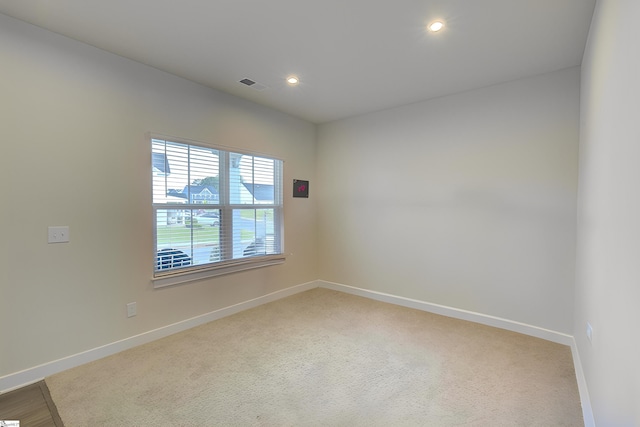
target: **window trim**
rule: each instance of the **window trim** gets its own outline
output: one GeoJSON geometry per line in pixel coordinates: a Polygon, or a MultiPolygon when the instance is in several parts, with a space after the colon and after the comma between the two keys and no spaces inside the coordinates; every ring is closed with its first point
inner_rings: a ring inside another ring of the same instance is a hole
{"type": "MultiPolygon", "coordinates": [[[[153,139],[161,140],[215,149],[227,152],[276,160],[282,164],[277,173],[276,181],[281,185],[280,191],[275,193],[281,208],[277,216],[279,221],[274,225],[280,229],[279,240],[280,254],[264,255],[233,259],[207,264],[194,265],[176,270],[162,271],[156,270],[157,260],[157,231],[154,223],[153,231],[152,264],[152,275],[151,282],[154,288],[161,288],[228,274],[269,266],[283,264],[287,257],[285,253],[284,240],[284,160],[269,154],[200,141],[148,132],[145,139],[149,147],[153,139]]],[[[232,209],[235,205],[228,204],[228,194],[219,193],[219,209],[232,209]]],[[[220,173],[220,180],[228,181],[229,169],[225,167],[220,173]]],[[[150,156],[150,170],[153,170],[152,156],[150,156]]],[[[153,200],[150,208],[155,212],[153,200]]],[[[240,209],[247,206],[239,205],[240,209]]],[[[150,184],[153,188],[153,178],[150,184]]]]}
{"type": "MultiPolygon", "coordinates": [[[[277,255],[270,255],[238,260],[220,262],[213,265],[209,264],[198,267],[198,266],[165,273],[155,276],[151,279],[154,288],[160,288],[205,279],[268,266],[283,264],[287,257],[285,253],[277,255]]],[[[153,266],[155,267],[155,260],[153,266]]]]}

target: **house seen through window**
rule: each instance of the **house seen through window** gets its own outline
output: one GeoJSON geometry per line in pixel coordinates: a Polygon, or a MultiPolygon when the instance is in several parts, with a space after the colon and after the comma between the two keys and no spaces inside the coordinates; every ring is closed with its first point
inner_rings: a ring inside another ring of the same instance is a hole
{"type": "Polygon", "coordinates": [[[258,155],[224,150],[218,148],[162,139],[151,138],[152,155],[153,209],[155,233],[155,276],[217,267],[263,260],[267,257],[282,254],[282,161],[258,155]]]}

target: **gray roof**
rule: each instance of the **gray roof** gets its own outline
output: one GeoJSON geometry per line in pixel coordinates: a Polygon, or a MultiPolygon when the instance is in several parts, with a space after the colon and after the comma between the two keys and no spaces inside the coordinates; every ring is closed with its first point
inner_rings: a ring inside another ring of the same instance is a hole
{"type": "Polygon", "coordinates": [[[274,186],[269,184],[264,184],[242,183],[245,187],[253,196],[256,200],[263,201],[269,201],[274,200],[274,186]]]}
{"type": "Polygon", "coordinates": [[[166,174],[170,174],[170,169],[168,161],[165,153],[161,153],[153,152],[152,155],[152,163],[153,167],[157,169],[161,172],[166,174]]]}
{"type": "Polygon", "coordinates": [[[211,186],[187,185],[181,191],[174,189],[169,189],[166,195],[170,196],[182,198],[187,199],[189,194],[193,195],[202,193],[206,189],[212,194],[217,195],[218,191],[215,187],[211,186]]]}

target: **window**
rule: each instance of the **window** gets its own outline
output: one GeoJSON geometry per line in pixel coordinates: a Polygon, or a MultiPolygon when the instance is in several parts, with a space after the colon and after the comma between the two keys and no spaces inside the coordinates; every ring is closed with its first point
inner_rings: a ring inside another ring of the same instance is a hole
{"type": "Polygon", "coordinates": [[[153,221],[155,229],[155,252],[154,285],[163,286],[203,277],[271,264],[283,261],[282,238],[282,161],[259,155],[227,150],[217,147],[151,137],[152,159],[152,184],[153,221]]]}

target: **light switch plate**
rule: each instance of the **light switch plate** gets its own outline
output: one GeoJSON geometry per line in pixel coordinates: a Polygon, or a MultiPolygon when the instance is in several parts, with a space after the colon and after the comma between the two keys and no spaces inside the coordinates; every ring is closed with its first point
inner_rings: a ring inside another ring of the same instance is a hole
{"type": "Polygon", "coordinates": [[[65,243],[70,241],[69,230],[69,226],[52,226],[48,228],[48,243],[65,243]]]}

